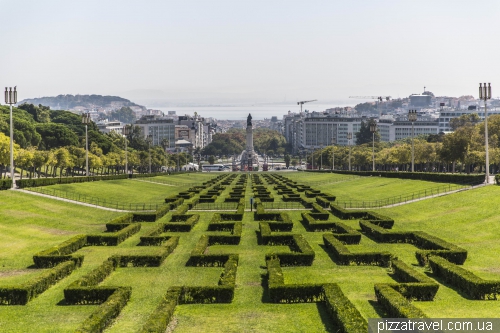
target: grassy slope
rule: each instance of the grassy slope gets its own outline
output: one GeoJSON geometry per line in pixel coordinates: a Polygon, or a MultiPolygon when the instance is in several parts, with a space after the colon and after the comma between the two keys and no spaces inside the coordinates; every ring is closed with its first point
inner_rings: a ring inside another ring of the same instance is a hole
{"type": "Polygon", "coordinates": [[[283,173],[283,175],[298,182],[305,184],[311,183],[314,188],[337,196],[337,200],[345,201],[348,200],[363,200],[367,201],[384,199],[400,195],[404,196],[416,192],[423,190],[440,187],[444,187],[447,183],[439,183],[427,181],[413,180],[406,180],[393,178],[373,177],[355,177],[337,174],[317,174],[288,172],[290,173],[283,173]],[[337,180],[341,182],[331,182],[337,180]]]}
{"type": "Polygon", "coordinates": [[[195,182],[201,183],[215,176],[207,174],[186,174],[133,179],[80,183],[53,185],[44,187],[44,190],[66,191],[72,194],[78,194],[94,198],[104,199],[113,202],[118,202],[128,204],[144,203],[159,204],[164,202],[165,197],[175,194],[189,186],[195,182]],[[177,184],[186,184],[186,186],[179,185],[175,186],[168,185],[168,181],[177,184]]]}
{"type": "MultiPolygon", "coordinates": [[[[264,254],[277,248],[257,245],[258,222],[254,222],[251,213],[246,213],[241,244],[237,246],[211,246],[209,252],[235,252],[240,254],[235,300],[231,304],[178,306],[175,317],[176,332],[217,332],[221,331],[262,332],[276,331],[293,332],[304,330],[318,332],[335,330],[322,320],[325,314],[323,306],[315,304],[271,304],[265,302],[266,296],[261,284],[265,271],[264,254]],[[222,320],[227,323],[221,328],[222,320]]],[[[469,249],[469,257],[464,266],[483,278],[500,279],[496,253],[500,253],[500,245],[496,240],[500,234],[494,207],[499,205],[500,187],[492,186],[379,211],[396,219],[395,230],[423,230],[469,249]]],[[[103,231],[104,223],[117,214],[54,201],[4,190],[0,195],[0,227],[8,242],[0,243],[1,285],[21,281],[27,277],[26,268],[32,263],[31,255],[37,251],[65,240],[77,233],[103,231]]],[[[134,287],[131,300],[109,332],[137,331],[169,286],[184,284],[197,285],[216,284],[221,268],[201,268],[185,267],[189,253],[205,230],[212,213],[202,213],[201,220],[190,233],[182,233],[179,246],[160,268],[121,268],[104,281],[103,285],[126,285],[134,287]]],[[[1,307],[0,318],[5,331],[25,331],[18,328],[37,327],[38,332],[64,332],[73,330],[92,310],[95,306],[56,306],[63,298],[62,291],[67,285],[94,268],[113,253],[148,252],[149,248],[137,247],[139,237],[153,227],[154,223],[144,223],[141,231],[117,247],[86,247],[78,252],[85,255],[84,266],[25,306],[1,307]]],[[[380,316],[380,309],[374,301],[373,283],[393,281],[385,269],[377,267],[345,267],[335,265],[322,247],[321,232],[306,232],[300,221],[300,211],[290,211],[294,224],[294,232],[302,233],[316,252],[316,259],[311,267],[292,267],[283,269],[286,283],[308,283],[337,282],[366,318],[380,316]]],[[[462,297],[454,290],[442,285],[434,302],[415,302],[429,315],[435,317],[497,317],[498,303],[494,301],[470,301],[462,297]]],[[[409,264],[416,263],[413,246],[405,244],[378,244],[363,236],[361,245],[349,246],[351,251],[374,250],[389,250],[409,264]]],[[[401,184],[393,183],[385,186],[388,191],[397,191],[401,184]]],[[[129,191],[141,194],[143,188],[130,186],[129,191]]],[[[344,221],[353,227],[358,228],[358,222],[344,221]]],[[[306,184],[309,179],[305,177],[300,180],[306,184]]],[[[161,220],[169,220],[169,214],[161,220]]],[[[374,180],[365,178],[366,183],[374,180]]]]}

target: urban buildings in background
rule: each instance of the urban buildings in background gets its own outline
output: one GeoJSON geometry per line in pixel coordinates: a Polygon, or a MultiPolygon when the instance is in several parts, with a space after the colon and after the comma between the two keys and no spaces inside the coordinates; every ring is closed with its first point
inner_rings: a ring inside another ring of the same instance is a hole
{"type": "MultiPolygon", "coordinates": [[[[421,94],[413,94],[407,98],[394,100],[386,100],[363,103],[355,109],[350,107],[340,107],[319,111],[289,112],[279,121],[272,121],[272,126],[280,130],[291,145],[294,153],[307,149],[315,149],[334,144],[341,145],[356,144],[356,135],[362,123],[372,119],[377,122],[377,128],[383,141],[389,142],[411,137],[412,133],[412,123],[408,118],[409,110],[417,110],[417,119],[413,124],[415,136],[451,132],[450,120],[461,116],[474,113],[484,122],[484,102],[471,96],[453,97],[435,97],[432,92],[425,91],[421,94]],[[351,133],[352,139],[348,141],[348,133],[351,133]]],[[[500,114],[500,99],[493,99],[488,102],[488,115],[500,114]]]]}

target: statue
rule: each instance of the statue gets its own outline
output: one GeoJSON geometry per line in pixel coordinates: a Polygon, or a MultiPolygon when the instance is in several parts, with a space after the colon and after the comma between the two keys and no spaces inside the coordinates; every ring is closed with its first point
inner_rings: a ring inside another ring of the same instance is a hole
{"type": "Polygon", "coordinates": [[[250,113],[249,114],[247,118],[247,126],[252,126],[252,121],[251,123],[252,117],[250,113]]]}

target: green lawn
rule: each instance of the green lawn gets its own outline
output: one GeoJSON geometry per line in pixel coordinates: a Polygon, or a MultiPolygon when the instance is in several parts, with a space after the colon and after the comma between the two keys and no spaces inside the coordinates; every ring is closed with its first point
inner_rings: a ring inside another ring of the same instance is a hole
{"type": "Polygon", "coordinates": [[[409,180],[393,178],[375,177],[356,177],[340,174],[320,173],[288,172],[290,173],[283,173],[283,175],[303,184],[311,184],[314,188],[335,195],[338,201],[367,201],[380,200],[398,196],[406,196],[416,192],[439,188],[442,190],[448,187],[449,183],[441,183],[417,180],[409,180]]]}
{"type": "Polygon", "coordinates": [[[186,190],[193,184],[199,184],[210,179],[214,178],[214,176],[201,173],[191,174],[169,175],[147,178],[139,178],[93,182],[65,184],[46,186],[41,189],[45,193],[52,191],[57,196],[71,198],[79,201],[96,203],[99,200],[98,204],[106,207],[113,207],[113,203],[128,204],[162,204],[166,197],[176,194],[180,191],[186,190]]]}
{"type": "MultiPolygon", "coordinates": [[[[231,304],[183,305],[177,307],[171,324],[175,332],[334,332],[323,304],[275,304],[267,302],[266,289],[262,286],[266,272],[264,256],[278,247],[257,245],[259,223],[254,221],[252,211],[244,214],[242,239],[239,245],[225,245],[209,246],[208,253],[238,253],[240,257],[236,281],[235,298],[231,304]]],[[[34,253],[60,243],[77,234],[103,232],[107,221],[122,214],[72,204],[13,191],[0,191],[0,231],[4,241],[0,243],[0,286],[15,285],[39,274],[40,270],[31,268],[34,253]]],[[[489,186],[391,208],[376,211],[395,219],[394,230],[422,230],[467,249],[470,253],[463,267],[483,278],[500,280],[498,257],[500,250],[500,219],[495,209],[500,203],[500,187],[489,186]]],[[[202,235],[207,233],[207,226],[214,212],[189,212],[200,214],[200,220],[190,233],[168,233],[180,236],[179,245],[160,267],[135,267],[119,268],[100,285],[107,286],[132,286],[132,298],[118,318],[105,332],[137,332],[170,286],[181,285],[216,285],[223,268],[185,266],[191,251],[202,235]]],[[[84,247],[76,253],[86,256],[82,267],[24,306],[0,306],[1,332],[26,332],[36,327],[37,332],[72,332],[97,306],[64,306],[63,289],[114,254],[147,253],[155,248],[138,246],[139,239],[158,223],[170,221],[171,211],[157,222],[143,223],[140,231],[116,247],[96,246],[84,247]]],[[[302,233],[316,253],[315,261],[311,267],[283,267],[285,283],[338,283],[365,318],[380,317],[384,312],[376,302],[373,287],[374,283],[394,282],[386,268],[370,266],[340,266],[334,263],[323,247],[322,232],[307,232],[301,221],[300,211],[292,210],[288,213],[294,223],[293,233],[302,233]]],[[[405,191],[433,187],[437,183],[367,177],[327,184],[331,177],[345,177],[340,175],[281,173],[303,184],[322,182],[326,184],[313,187],[340,197],[340,193],[364,196],[362,189],[371,188],[370,194],[382,196],[384,191],[404,193],[405,191]]],[[[468,317],[491,318],[498,317],[499,301],[472,301],[462,297],[456,290],[442,283],[435,300],[431,302],[413,302],[430,317],[468,317]]],[[[127,201],[139,198],[163,198],[178,191],[179,187],[150,183],[160,176],[142,181],[127,180],[72,184],[73,188],[83,193],[96,192],[104,198],[112,195],[127,201]]],[[[347,246],[352,252],[388,250],[410,265],[416,264],[415,247],[408,244],[379,244],[364,236],[360,244],[347,246]]],[[[181,175],[185,184],[197,179],[201,183],[210,178],[204,174],[194,175],[181,175]]],[[[342,221],[359,230],[358,220],[342,221]]],[[[246,202],[251,195],[251,182],[247,182],[246,202]]],[[[221,202],[231,189],[227,188],[217,200],[221,202]]],[[[288,247],[282,245],[279,250],[288,251],[288,247]]],[[[417,269],[425,272],[424,268],[413,266],[417,269]]],[[[339,220],[331,215],[330,221],[339,220]]]]}

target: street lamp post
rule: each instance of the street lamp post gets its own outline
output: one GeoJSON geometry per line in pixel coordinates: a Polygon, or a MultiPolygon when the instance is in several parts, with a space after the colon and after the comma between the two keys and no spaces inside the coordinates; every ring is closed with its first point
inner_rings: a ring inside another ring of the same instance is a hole
{"type": "Polygon", "coordinates": [[[13,190],[16,187],[15,182],[15,171],[14,169],[13,148],[13,104],[17,104],[17,87],[15,86],[12,91],[12,87],[9,88],[5,87],[5,103],[10,105],[10,174],[12,182],[11,187],[13,190]]]}
{"type": "Polygon", "coordinates": [[[377,130],[377,126],[375,122],[373,121],[370,125],[370,130],[372,133],[372,171],[375,171],[375,163],[374,146],[374,135],[377,130]]]}
{"type": "Polygon", "coordinates": [[[149,158],[149,172],[151,175],[151,151],[150,147],[152,142],[152,136],[150,133],[147,137],[148,148],[149,158]]]}
{"type": "Polygon", "coordinates": [[[417,119],[417,110],[411,109],[413,110],[409,110],[408,115],[408,119],[412,124],[411,144],[412,144],[411,156],[412,160],[411,161],[412,165],[411,168],[411,172],[414,172],[414,123],[417,119]]]}
{"type": "Polygon", "coordinates": [[[351,144],[352,136],[352,132],[348,132],[347,135],[349,150],[349,159],[348,163],[349,171],[351,171],[351,144]]]}
{"type": "Polygon", "coordinates": [[[487,110],[487,100],[492,98],[491,97],[491,85],[489,82],[487,87],[485,82],[483,87],[481,83],[479,85],[479,98],[484,101],[485,115],[484,114],[485,124],[485,160],[486,164],[485,177],[485,183],[489,183],[489,157],[488,130],[488,126],[487,119],[488,121],[487,110]]]}
{"type": "Polygon", "coordinates": [[[128,158],[127,141],[127,137],[130,133],[130,127],[126,125],[123,128],[124,139],[125,143],[125,173],[128,174],[128,158]]]}
{"type": "MultiPolygon", "coordinates": [[[[168,171],[168,159],[167,148],[169,148],[170,143],[168,139],[164,138],[161,142],[163,148],[165,153],[166,160],[165,171],[168,171]]],[[[194,162],[194,159],[193,160],[194,162]]]]}
{"type": "Polygon", "coordinates": [[[335,168],[335,166],[334,161],[335,163],[334,156],[334,146],[336,142],[336,138],[332,137],[331,141],[332,147],[332,172],[335,168]]]}
{"type": "Polygon", "coordinates": [[[322,170],[322,162],[323,148],[323,144],[321,144],[320,149],[320,170],[322,170]]]}
{"type": "Polygon", "coordinates": [[[311,158],[312,160],[312,170],[314,170],[314,148],[312,148],[311,158]]]}
{"type": "Polygon", "coordinates": [[[88,157],[88,124],[92,122],[91,121],[90,113],[82,113],[82,123],[85,124],[85,128],[86,144],[86,175],[88,178],[89,174],[88,157]]]}

